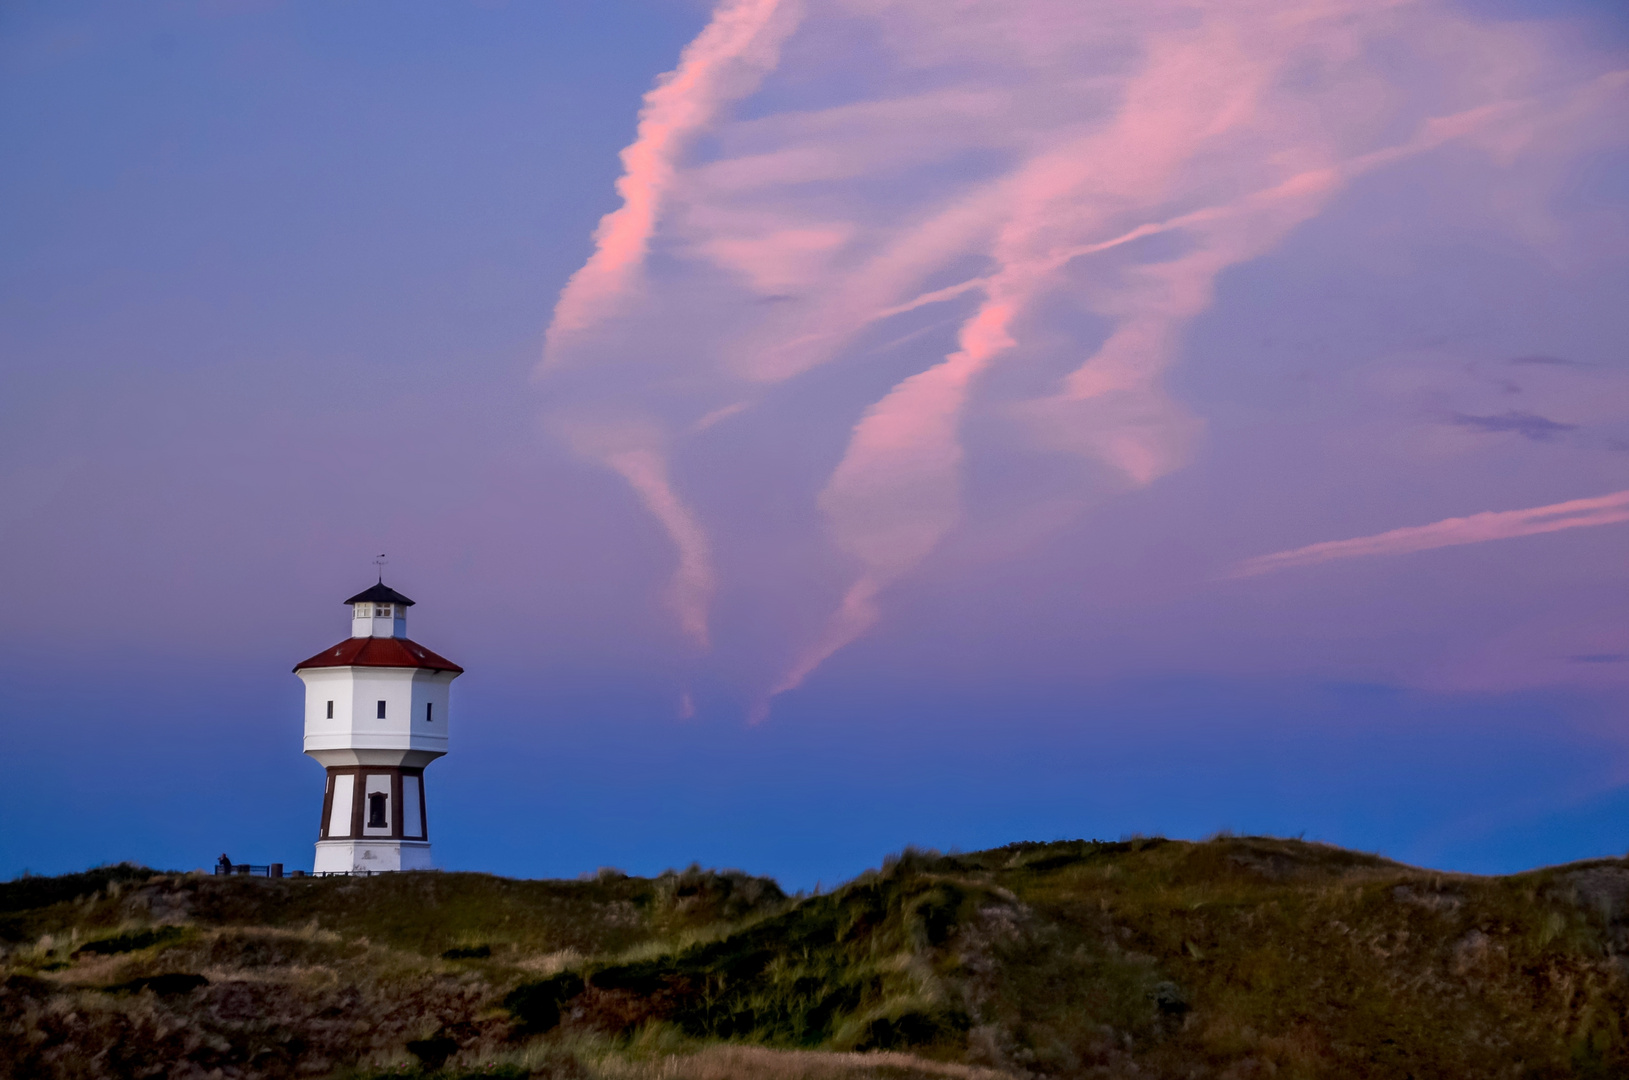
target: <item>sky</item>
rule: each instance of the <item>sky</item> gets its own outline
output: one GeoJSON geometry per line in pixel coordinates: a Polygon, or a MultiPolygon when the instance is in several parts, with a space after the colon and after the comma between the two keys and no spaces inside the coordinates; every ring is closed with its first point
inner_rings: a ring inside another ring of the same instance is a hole
{"type": "Polygon", "coordinates": [[[344,600],[376,573],[414,599],[409,635],[467,668],[452,690],[451,750],[425,777],[436,864],[531,877],[735,866],[805,889],[845,880],[907,845],[968,850],[1028,839],[1263,832],[1326,841],[1438,868],[1490,874],[1629,851],[1629,73],[1629,16],[1599,0],[1153,0],[1135,5],[1056,0],[636,0],[597,4],[183,0],[141,5],[53,0],[0,7],[0,878],[124,860],[184,870],[216,859],[308,865],[322,799],[322,768],[302,755],[299,661],[348,635],[344,600]]]}

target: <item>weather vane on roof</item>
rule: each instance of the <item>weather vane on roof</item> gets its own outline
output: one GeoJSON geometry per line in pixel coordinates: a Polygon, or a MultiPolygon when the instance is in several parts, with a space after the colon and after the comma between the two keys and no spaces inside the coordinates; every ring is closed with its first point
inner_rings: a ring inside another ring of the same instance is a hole
{"type": "Polygon", "coordinates": [[[387,560],[385,554],[382,553],[373,560],[378,570],[378,581],[382,585],[382,572],[387,560]]]}

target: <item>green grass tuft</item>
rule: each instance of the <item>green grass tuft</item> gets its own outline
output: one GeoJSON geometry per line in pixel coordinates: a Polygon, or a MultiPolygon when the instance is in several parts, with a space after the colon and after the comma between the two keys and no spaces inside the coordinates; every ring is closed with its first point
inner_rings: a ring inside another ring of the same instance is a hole
{"type": "Polygon", "coordinates": [[[129,932],[91,941],[75,949],[72,954],[76,958],[87,955],[113,955],[146,949],[178,940],[185,933],[181,927],[164,926],[150,929],[129,932]]]}

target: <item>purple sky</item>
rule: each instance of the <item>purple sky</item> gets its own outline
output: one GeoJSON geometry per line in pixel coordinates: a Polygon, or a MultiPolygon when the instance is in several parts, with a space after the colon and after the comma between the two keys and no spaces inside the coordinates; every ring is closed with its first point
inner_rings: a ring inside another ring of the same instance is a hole
{"type": "Polygon", "coordinates": [[[792,887],[845,878],[905,844],[969,848],[1028,838],[1260,831],[1314,837],[1445,868],[1501,871],[1629,849],[1629,18],[1607,2],[1158,1],[1135,5],[941,0],[650,0],[629,4],[13,3],[0,16],[0,877],[126,859],[191,868],[218,855],[306,865],[321,799],[321,769],[299,753],[301,687],[288,668],[348,632],[342,601],[388,552],[387,581],[417,600],[409,633],[469,669],[454,689],[453,752],[427,774],[436,856],[444,866],[537,876],[706,862],[776,874],[792,887]]]}

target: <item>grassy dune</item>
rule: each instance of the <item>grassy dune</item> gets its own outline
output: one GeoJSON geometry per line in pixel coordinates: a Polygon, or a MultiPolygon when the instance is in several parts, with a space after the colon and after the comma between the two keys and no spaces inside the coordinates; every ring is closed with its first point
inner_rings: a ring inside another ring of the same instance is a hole
{"type": "Polygon", "coordinates": [[[418,873],[368,879],[274,880],[163,874],[128,866],[0,884],[0,1076],[24,1078],[382,1076],[647,1078],[1072,1077],[1604,1077],[1629,1075],[1629,864],[1609,859],[1494,879],[1433,873],[1326,846],[1255,837],[1207,841],[1023,844],[961,856],[908,852],[830,894],[788,898],[771,880],[693,869],[645,880],[607,873],[588,881],[517,881],[476,874],[418,873]]]}

